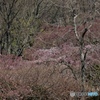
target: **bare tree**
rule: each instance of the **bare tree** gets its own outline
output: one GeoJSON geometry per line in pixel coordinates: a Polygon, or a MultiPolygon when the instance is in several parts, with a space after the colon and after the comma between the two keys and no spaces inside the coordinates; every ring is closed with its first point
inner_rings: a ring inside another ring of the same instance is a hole
{"type": "Polygon", "coordinates": [[[0,15],[3,21],[2,22],[2,31],[0,43],[1,47],[0,49],[2,49],[0,51],[2,55],[3,50],[5,50],[7,54],[8,52],[10,55],[11,49],[11,35],[10,31],[12,24],[14,20],[18,14],[20,10],[21,6],[19,5],[18,4],[19,0],[11,0],[13,1],[9,0],[7,1],[5,0],[1,0],[0,3],[0,15]]]}
{"type": "Polygon", "coordinates": [[[67,9],[67,13],[65,14],[68,14],[68,17],[71,17],[72,23],[74,27],[74,32],[78,43],[79,49],[80,58],[81,66],[80,64],[81,80],[82,84],[81,91],[85,91],[85,71],[86,71],[85,69],[87,64],[85,63],[87,63],[86,60],[88,51],[89,50],[85,49],[85,39],[92,25],[92,23],[94,20],[97,14],[99,14],[99,10],[100,11],[98,7],[98,2],[99,4],[98,0],[88,0],[87,2],[84,0],[72,0],[74,1],[70,0],[70,1],[68,0],[64,1],[66,0],[61,1],[65,4],[63,6],[62,3],[60,1],[56,0],[57,1],[51,0],[51,3],[55,5],[55,6],[61,8],[59,9],[63,8],[63,11],[67,9]],[[78,30],[79,25],[80,26],[82,27],[81,31],[78,30]]]}

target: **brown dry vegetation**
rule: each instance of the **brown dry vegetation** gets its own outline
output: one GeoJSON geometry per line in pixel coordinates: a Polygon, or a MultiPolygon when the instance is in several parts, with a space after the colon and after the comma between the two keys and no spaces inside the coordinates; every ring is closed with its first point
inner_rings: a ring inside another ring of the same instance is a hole
{"type": "MultiPolygon", "coordinates": [[[[63,70],[68,67],[62,64],[57,64],[59,63],[54,64],[49,62],[47,63],[43,63],[38,65],[36,64],[31,64],[29,68],[29,66],[24,67],[24,64],[22,68],[18,69],[1,69],[0,72],[0,99],[3,100],[39,100],[75,100],[71,98],[69,94],[71,90],[72,91],[80,91],[81,84],[80,81],[80,76],[78,76],[78,77],[77,81],[74,76],[70,70],[71,69],[63,70]]],[[[85,83],[85,89],[87,92],[90,91],[97,91],[98,89],[91,85],[87,83],[85,83]]],[[[76,71],[76,75],[80,75],[79,74],[77,69],[76,71]]]]}
{"type": "Polygon", "coordinates": [[[79,90],[80,87],[76,83],[75,79],[70,77],[73,77],[71,73],[67,71],[67,75],[66,72],[61,72],[64,66],[59,65],[51,66],[47,65],[49,66],[42,64],[44,65],[38,65],[32,66],[30,69],[28,66],[20,69],[14,70],[3,70],[5,69],[0,70],[0,78],[1,90],[0,94],[1,100],[3,99],[12,100],[18,99],[19,100],[21,99],[22,100],[56,100],[59,98],[59,100],[65,99],[69,98],[69,91],[74,90],[79,90]]]}

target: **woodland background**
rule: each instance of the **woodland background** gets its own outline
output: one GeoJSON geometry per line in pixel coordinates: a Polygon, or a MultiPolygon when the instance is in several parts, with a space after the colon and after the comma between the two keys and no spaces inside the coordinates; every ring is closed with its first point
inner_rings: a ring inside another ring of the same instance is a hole
{"type": "MultiPolygon", "coordinates": [[[[71,90],[76,92],[81,90],[82,84],[81,78],[84,73],[84,89],[86,91],[100,91],[100,32],[100,1],[98,0],[39,0],[0,0],[0,100],[75,100],[79,100],[84,99],[80,97],[76,98],[71,98],[69,94],[71,90]],[[84,60],[79,57],[84,53],[84,60]],[[81,67],[83,61],[83,65],[84,69],[81,67]],[[84,72],[82,75],[82,70],[84,72]]],[[[85,97],[85,100],[99,100],[99,97],[95,97],[91,98],[85,97]]]]}

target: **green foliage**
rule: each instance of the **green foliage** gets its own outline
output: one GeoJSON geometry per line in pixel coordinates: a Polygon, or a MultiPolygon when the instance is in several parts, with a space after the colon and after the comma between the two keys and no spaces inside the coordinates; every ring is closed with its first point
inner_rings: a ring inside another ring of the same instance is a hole
{"type": "Polygon", "coordinates": [[[20,18],[22,17],[17,18],[13,21],[12,26],[10,30],[10,33],[12,38],[11,39],[11,53],[16,54],[14,55],[19,55],[19,53],[22,53],[25,47],[26,48],[32,46],[34,42],[34,38],[35,34],[39,31],[41,24],[41,20],[39,19],[34,20],[36,19],[32,16],[28,17],[26,17],[20,18]]]}

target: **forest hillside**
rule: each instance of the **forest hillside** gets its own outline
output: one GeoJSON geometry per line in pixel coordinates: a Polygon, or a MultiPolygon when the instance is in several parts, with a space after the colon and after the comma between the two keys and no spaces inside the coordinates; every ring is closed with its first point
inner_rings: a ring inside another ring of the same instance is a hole
{"type": "Polygon", "coordinates": [[[70,94],[71,91],[76,92],[97,92],[100,94],[100,7],[100,1],[98,0],[50,0],[0,0],[0,100],[99,100],[100,96],[94,97],[82,96],[77,96],[71,97],[70,94]]]}

